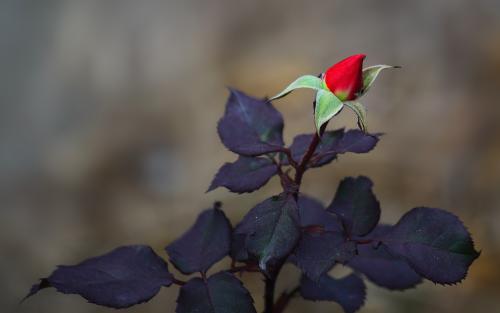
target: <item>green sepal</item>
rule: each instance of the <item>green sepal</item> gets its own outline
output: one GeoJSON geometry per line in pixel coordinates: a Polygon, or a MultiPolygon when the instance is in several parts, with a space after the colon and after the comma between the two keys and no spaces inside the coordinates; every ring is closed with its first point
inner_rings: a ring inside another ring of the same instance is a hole
{"type": "Polygon", "coordinates": [[[400,68],[400,66],[382,65],[374,65],[376,66],[371,66],[364,69],[363,68],[362,74],[363,86],[361,91],[359,92],[358,97],[362,96],[363,95],[367,92],[378,76],[381,71],[385,69],[396,68],[400,68]]]}
{"type": "Polygon", "coordinates": [[[302,88],[306,88],[316,90],[322,90],[326,87],[324,87],[322,79],[312,75],[305,75],[298,78],[293,82],[289,85],[282,91],[278,94],[268,100],[273,100],[278,99],[285,96],[291,92],[296,89],[302,88]]]}
{"type": "Polygon", "coordinates": [[[319,133],[321,126],[327,122],[337,114],[343,108],[343,104],[341,100],[336,97],[333,93],[327,90],[322,89],[317,91],[316,98],[316,102],[314,116],[315,120],[315,124],[317,132],[319,133]]]}
{"type": "Polygon", "coordinates": [[[359,128],[364,132],[366,133],[367,132],[366,119],[366,110],[364,106],[360,102],[354,101],[346,101],[348,102],[344,102],[344,105],[350,108],[357,115],[358,121],[357,123],[359,128]]]}

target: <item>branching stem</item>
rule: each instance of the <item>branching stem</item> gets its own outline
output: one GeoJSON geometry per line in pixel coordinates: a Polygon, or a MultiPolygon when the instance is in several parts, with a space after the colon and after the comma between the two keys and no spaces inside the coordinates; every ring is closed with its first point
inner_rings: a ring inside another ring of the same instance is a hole
{"type": "MultiPolygon", "coordinates": [[[[281,151],[287,155],[290,165],[295,168],[295,178],[291,181],[296,188],[293,191],[293,196],[297,198],[304,173],[307,169],[307,165],[313,156],[317,147],[321,141],[321,137],[326,129],[327,123],[325,123],[320,129],[319,133],[316,133],[310,143],[306,152],[298,164],[295,161],[292,157],[292,152],[288,149],[284,149],[281,151]]],[[[287,293],[283,293],[275,304],[274,302],[275,284],[281,270],[282,266],[279,266],[271,276],[265,278],[265,293],[264,297],[265,303],[264,313],[282,313],[293,296],[299,290],[298,287],[287,293]]],[[[279,167],[279,173],[285,192],[291,192],[286,187],[289,176],[281,171],[281,167],[279,167]]]]}
{"type": "Polygon", "coordinates": [[[293,158],[291,151],[289,148],[283,147],[281,150],[281,152],[285,154],[287,157],[289,163],[293,168],[297,169],[297,168],[299,165],[293,158]]]}

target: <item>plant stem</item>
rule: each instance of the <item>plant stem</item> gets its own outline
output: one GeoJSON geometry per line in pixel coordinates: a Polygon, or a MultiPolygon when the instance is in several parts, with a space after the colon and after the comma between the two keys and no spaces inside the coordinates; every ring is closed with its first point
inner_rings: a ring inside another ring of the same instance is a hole
{"type": "Polygon", "coordinates": [[[177,279],[174,278],[173,281],[174,284],[181,286],[185,285],[186,283],[185,281],[177,279]]]}
{"type": "MultiPolygon", "coordinates": [[[[327,123],[325,123],[314,136],[310,143],[306,152],[298,164],[293,160],[291,152],[289,149],[281,151],[287,155],[290,163],[296,170],[294,179],[293,181],[297,189],[293,191],[293,196],[297,199],[303,175],[307,169],[307,166],[321,140],[321,137],[326,129],[327,123]]],[[[265,302],[264,313],[281,313],[285,308],[292,297],[298,290],[298,288],[296,288],[289,293],[285,293],[279,298],[275,306],[274,301],[275,286],[277,278],[281,270],[282,266],[279,266],[270,276],[265,278],[265,293],[264,298],[265,302]]],[[[287,178],[289,179],[287,174],[282,172],[280,167],[279,172],[283,187],[285,188],[287,178]]]]}
{"type": "Polygon", "coordinates": [[[251,264],[247,263],[246,265],[238,266],[233,266],[229,269],[226,271],[230,273],[247,272],[259,272],[259,269],[257,264],[251,264]]]}
{"type": "Polygon", "coordinates": [[[293,168],[297,168],[298,166],[297,162],[293,159],[293,156],[290,149],[288,148],[282,148],[281,151],[282,152],[286,155],[289,163],[293,168]]]}
{"type": "Polygon", "coordinates": [[[319,134],[317,133],[316,132],[307,150],[299,164],[296,171],[295,177],[295,181],[296,185],[300,188],[301,183],[303,175],[306,171],[308,162],[309,162],[313,155],[316,149],[320,142],[320,139],[326,129],[327,123],[325,123],[320,129],[319,134]]]}
{"type": "Polygon", "coordinates": [[[272,275],[272,277],[266,277],[265,280],[265,293],[264,297],[265,303],[264,313],[273,313],[274,307],[274,297],[275,287],[277,275],[272,275]]]}
{"type": "Polygon", "coordinates": [[[298,286],[288,292],[286,291],[283,292],[276,302],[275,306],[274,307],[274,313],[282,313],[290,301],[300,289],[300,287],[298,286]]]}

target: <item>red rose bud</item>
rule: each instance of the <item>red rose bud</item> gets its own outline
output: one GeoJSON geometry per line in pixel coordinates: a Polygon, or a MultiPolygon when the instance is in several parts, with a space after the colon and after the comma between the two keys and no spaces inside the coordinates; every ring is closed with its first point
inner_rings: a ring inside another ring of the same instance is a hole
{"type": "Polygon", "coordinates": [[[363,85],[362,78],[362,65],[366,55],[362,54],[358,54],[349,57],[333,65],[325,72],[324,81],[329,90],[337,96],[342,101],[354,100],[359,92],[361,91],[363,85]]]}

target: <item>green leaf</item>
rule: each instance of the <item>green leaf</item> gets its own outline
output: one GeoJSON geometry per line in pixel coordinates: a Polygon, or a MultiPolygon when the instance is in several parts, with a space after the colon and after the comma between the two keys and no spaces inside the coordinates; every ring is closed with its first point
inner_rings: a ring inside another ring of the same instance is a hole
{"type": "Polygon", "coordinates": [[[367,132],[366,119],[366,110],[364,106],[359,102],[355,101],[348,101],[343,103],[352,110],[353,110],[356,115],[357,115],[358,121],[358,126],[362,131],[366,133],[367,132]]]}
{"type": "Polygon", "coordinates": [[[361,91],[358,96],[359,97],[365,94],[369,89],[381,71],[385,69],[396,68],[400,68],[400,66],[382,65],[374,65],[376,66],[371,66],[364,69],[363,70],[362,74],[363,78],[363,87],[361,91]]]}
{"type": "Polygon", "coordinates": [[[323,82],[321,79],[315,76],[311,75],[305,75],[298,78],[278,94],[271,98],[269,99],[272,100],[278,99],[285,96],[289,93],[296,89],[303,88],[307,88],[317,90],[322,90],[324,89],[323,82]]]}
{"type": "Polygon", "coordinates": [[[318,90],[316,97],[315,116],[315,123],[318,134],[319,133],[321,126],[330,120],[334,116],[339,113],[343,106],[342,101],[336,97],[333,93],[327,90],[318,90]]]}

